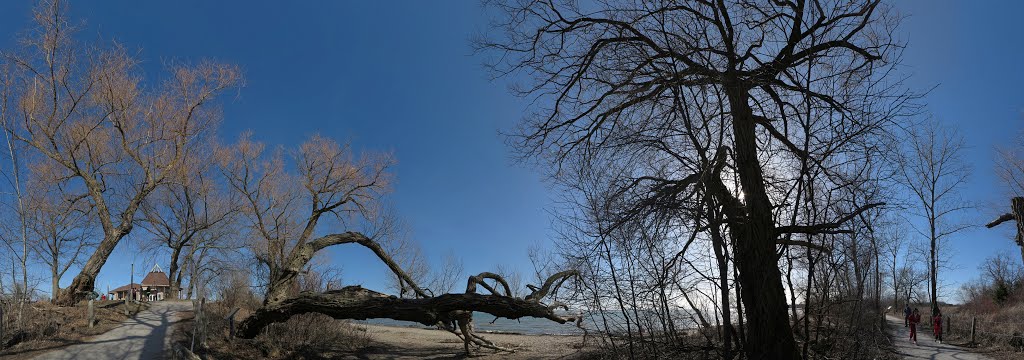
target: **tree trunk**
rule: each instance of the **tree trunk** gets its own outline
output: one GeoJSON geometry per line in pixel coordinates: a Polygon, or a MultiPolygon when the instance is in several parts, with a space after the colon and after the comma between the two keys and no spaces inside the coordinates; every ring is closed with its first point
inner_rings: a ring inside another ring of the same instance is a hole
{"type": "Polygon", "coordinates": [[[730,228],[736,236],[736,265],[739,270],[739,281],[744,288],[742,300],[747,312],[747,340],[745,351],[749,359],[796,359],[800,356],[795,343],[786,308],[786,300],[776,253],[776,238],[772,207],[766,192],[762,170],[757,156],[756,129],[746,90],[733,83],[726,86],[732,115],[736,166],[744,196],[746,219],[730,228]]]}
{"type": "Polygon", "coordinates": [[[1017,231],[1015,239],[1016,242],[1021,251],[1022,261],[1024,263],[1024,197],[1015,197],[1011,200],[1011,204],[1013,215],[1016,221],[1017,231]]]}
{"type": "Polygon", "coordinates": [[[108,258],[118,243],[129,231],[114,230],[111,234],[106,234],[92,255],[83,266],[79,274],[74,277],[69,287],[60,290],[56,296],[56,304],[63,306],[71,306],[85,298],[85,295],[94,289],[96,278],[108,258]]]}
{"type": "Polygon", "coordinates": [[[170,287],[169,296],[172,298],[177,299],[179,295],[181,280],[180,272],[178,268],[178,263],[182,247],[172,248],[172,252],[168,268],[168,272],[170,287]]]}
{"type": "Polygon", "coordinates": [[[992,228],[1006,221],[1015,220],[1017,231],[1015,238],[1016,243],[1020,249],[1022,262],[1024,264],[1024,197],[1015,197],[1011,199],[1011,213],[1004,214],[992,222],[986,224],[986,228],[992,228]]]}
{"type": "Polygon", "coordinates": [[[931,314],[935,314],[938,306],[937,301],[937,261],[936,248],[937,244],[936,233],[936,227],[934,217],[930,222],[931,239],[930,240],[930,258],[929,265],[931,272],[930,276],[931,304],[931,314]]]}
{"type": "Polygon", "coordinates": [[[60,290],[59,285],[59,279],[60,277],[58,269],[57,261],[56,258],[51,267],[51,303],[56,301],[56,296],[60,290]]]}
{"type": "Polygon", "coordinates": [[[553,309],[539,302],[505,296],[470,293],[454,294],[445,294],[435,297],[415,299],[392,296],[355,286],[351,286],[322,293],[304,292],[293,298],[283,300],[271,305],[262,307],[239,324],[238,331],[239,337],[252,338],[259,334],[261,329],[271,323],[287,320],[291,316],[312,312],[321,313],[337,319],[354,319],[387,318],[396,320],[409,321],[431,326],[456,320],[453,313],[464,311],[478,311],[505,318],[516,319],[523,317],[545,318],[560,323],[567,323],[567,319],[555,315],[553,309]]]}
{"type": "Polygon", "coordinates": [[[722,330],[723,352],[723,359],[732,359],[732,338],[731,307],[729,298],[730,294],[728,283],[728,262],[725,256],[726,246],[724,240],[717,224],[711,224],[710,229],[711,237],[715,256],[718,264],[721,299],[723,326],[722,330]]]}

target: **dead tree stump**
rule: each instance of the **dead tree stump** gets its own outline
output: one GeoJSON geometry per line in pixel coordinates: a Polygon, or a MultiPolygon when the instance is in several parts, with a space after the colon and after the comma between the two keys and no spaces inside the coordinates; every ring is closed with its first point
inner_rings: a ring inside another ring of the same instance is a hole
{"type": "Polygon", "coordinates": [[[992,228],[1007,221],[1013,220],[1016,222],[1017,232],[1015,237],[1015,241],[1021,251],[1022,262],[1024,262],[1024,197],[1014,197],[1011,201],[1011,213],[1007,213],[1002,215],[995,220],[985,225],[988,228],[992,228]]]}

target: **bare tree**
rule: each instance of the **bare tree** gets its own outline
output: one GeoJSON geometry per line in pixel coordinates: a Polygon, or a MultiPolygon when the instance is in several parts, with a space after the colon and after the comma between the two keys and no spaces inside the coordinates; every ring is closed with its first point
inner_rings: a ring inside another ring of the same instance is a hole
{"type": "Polygon", "coordinates": [[[14,76],[10,64],[0,65],[0,117],[0,121],[6,142],[8,158],[10,162],[10,167],[8,171],[2,171],[11,189],[14,197],[9,206],[17,218],[15,230],[6,232],[17,235],[2,239],[14,253],[14,238],[20,240],[20,255],[18,259],[21,265],[21,292],[14,292],[19,303],[18,320],[19,326],[23,325],[24,306],[26,302],[30,300],[31,294],[28,290],[28,263],[29,253],[28,222],[24,186],[22,182],[23,170],[23,147],[18,144],[14,136],[15,126],[16,98],[13,91],[14,76]]]}
{"type": "Polygon", "coordinates": [[[578,318],[556,315],[554,309],[566,307],[561,303],[543,304],[541,300],[556,292],[566,281],[576,276],[575,270],[554,274],[527,296],[516,299],[502,276],[487,272],[469,278],[465,293],[432,295],[419,285],[420,279],[401,268],[403,260],[392,257],[388,250],[412,249],[406,237],[388,238],[403,235],[394,218],[381,210],[383,197],[391,180],[388,170],[393,161],[387,154],[364,154],[357,157],[350,148],[323,137],[314,135],[292,152],[280,150],[266,155],[264,145],[253,141],[247,133],[236,144],[219,150],[220,165],[231,187],[243,200],[243,212],[248,223],[248,246],[265,274],[261,279],[267,292],[262,307],[240,324],[239,332],[242,337],[254,337],[265,326],[301,313],[317,312],[341,319],[389,318],[440,326],[462,338],[467,354],[471,345],[507,351],[475,333],[472,324],[472,311],[482,311],[496,316],[514,318],[529,316],[545,318],[562,323],[574,321],[578,318]],[[403,293],[408,290],[413,298],[391,296],[353,286],[322,292],[303,292],[295,294],[301,273],[316,254],[327,247],[352,243],[358,244],[372,251],[391,271],[398,280],[398,290],[403,293]],[[347,228],[346,232],[315,235],[327,226],[347,228]],[[478,294],[477,287],[490,291],[490,295],[478,294]],[[488,280],[496,281],[501,287],[489,286],[488,280]]]}
{"type": "Polygon", "coordinates": [[[494,5],[505,15],[498,25],[504,33],[482,41],[480,46],[496,55],[491,64],[497,74],[523,73],[535,80],[518,88],[523,95],[535,97],[534,108],[513,141],[525,156],[549,165],[555,178],[579,178],[581,169],[610,165],[614,169],[607,190],[611,202],[599,201],[595,242],[600,243],[629,219],[672,211],[692,211],[703,206],[700,196],[712,196],[726,217],[747,322],[745,352],[749,358],[799,358],[788,315],[777,246],[818,247],[789,235],[837,234],[848,221],[877,203],[845,208],[846,213],[831,213],[816,224],[787,216],[794,211],[784,202],[809,167],[825,169],[852,153],[851,145],[886,138],[894,120],[907,113],[913,95],[902,90],[895,69],[901,46],[890,34],[899,22],[880,1],[846,2],[797,1],[762,4],[738,1],[671,3],[615,1],[588,3],[545,1],[528,2],[508,1],[494,5]]]}
{"type": "Polygon", "coordinates": [[[1008,149],[1000,149],[997,163],[997,173],[1003,180],[1006,185],[1011,196],[1010,212],[1004,213],[991,222],[985,225],[988,228],[992,228],[1004,222],[1012,220],[1016,222],[1016,231],[1014,239],[1020,250],[1022,262],[1024,262],[1024,150],[1022,150],[1024,143],[1019,143],[1008,149]]]}
{"type": "Polygon", "coordinates": [[[34,239],[32,247],[37,258],[49,268],[51,280],[51,300],[55,301],[60,288],[59,281],[72,266],[81,264],[81,257],[96,244],[90,240],[94,237],[95,223],[93,210],[85,198],[65,198],[60,189],[65,186],[60,179],[45,177],[56,173],[45,168],[49,163],[41,163],[33,172],[37,174],[30,182],[29,195],[30,210],[27,217],[29,220],[31,233],[34,239]]]}
{"type": "Polygon", "coordinates": [[[291,156],[299,174],[290,174],[285,165],[286,155],[282,149],[265,155],[263,144],[254,142],[247,133],[234,145],[220,151],[220,164],[231,188],[241,197],[252,241],[249,245],[267,275],[265,304],[273,304],[288,298],[288,292],[300,272],[316,252],[328,246],[356,241],[364,237],[313,237],[322,219],[326,222],[334,221],[341,226],[350,225],[355,226],[374,217],[377,209],[377,200],[389,185],[389,174],[385,171],[392,163],[386,155],[368,155],[356,159],[348,148],[320,136],[314,136],[300,146],[291,156]]]}
{"type": "MultiPolygon", "coordinates": [[[[498,274],[502,274],[507,281],[513,297],[520,297],[525,296],[524,292],[525,288],[523,283],[523,279],[521,273],[510,266],[503,264],[498,264],[494,271],[498,274]]],[[[455,267],[460,270],[457,274],[461,274],[462,264],[461,260],[457,260],[455,267]]],[[[498,286],[496,280],[491,286],[496,287],[498,286]]],[[[446,259],[442,266],[450,261],[446,259]]],[[[453,260],[456,260],[452,254],[453,260]]]]}
{"type": "MultiPolygon", "coordinates": [[[[204,233],[222,233],[224,229],[232,229],[239,206],[231,191],[220,186],[211,175],[213,162],[208,156],[191,160],[191,165],[181,169],[182,173],[162,188],[157,190],[142,206],[143,217],[142,227],[154,236],[154,243],[170,250],[168,273],[171,289],[170,296],[177,297],[182,285],[181,258],[190,253],[189,248],[203,240],[203,246],[210,247],[218,245],[209,241],[226,238],[222,236],[204,236],[204,233]]],[[[209,154],[211,152],[201,152],[195,155],[209,154]]]]}
{"type": "Polygon", "coordinates": [[[936,310],[938,298],[938,279],[943,241],[949,236],[970,227],[966,223],[957,221],[957,216],[971,207],[959,197],[959,192],[967,180],[971,169],[962,159],[965,146],[962,137],[953,130],[934,121],[930,121],[915,128],[908,142],[908,151],[901,166],[904,183],[912,195],[912,201],[918,205],[918,215],[926,221],[926,229],[915,228],[919,234],[928,239],[928,266],[930,277],[930,301],[933,314],[936,310]]]}
{"type": "MultiPolygon", "coordinates": [[[[443,255],[440,267],[435,267],[430,282],[429,289],[436,293],[448,293],[453,291],[460,279],[464,279],[464,266],[462,260],[456,256],[454,252],[450,250],[443,255]]],[[[496,271],[500,274],[510,275],[505,272],[499,267],[496,271]]]]}
{"type": "Polygon", "coordinates": [[[1012,260],[1008,254],[1004,253],[999,253],[988,258],[979,267],[984,276],[988,278],[994,285],[1008,287],[1013,285],[1024,276],[1024,268],[1019,264],[1012,260]]]}
{"type": "Polygon", "coordinates": [[[64,189],[68,198],[86,197],[95,209],[103,238],[69,286],[55,295],[59,304],[72,304],[93,289],[96,277],[114,248],[134,227],[138,210],[146,198],[186,165],[185,159],[197,148],[193,146],[216,122],[219,113],[210,103],[219,93],[240,83],[240,70],[234,66],[205,62],[194,66],[172,65],[169,78],[157,86],[145,86],[137,62],[125,48],[116,44],[99,49],[76,43],[73,28],[68,21],[66,4],[58,0],[40,2],[34,13],[35,23],[21,43],[25,46],[18,52],[7,53],[6,60],[15,70],[11,93],[18,129],[12,135],[48,160],[73,186],[64,189]]]}
{"type": "Polygon", "coordinates": [[[380,244],[384,253],[388,254],[399,268],[404,269],[404,275],[393,272],[388,276],[387,289],[398,293],[399,297],[408,297],[417,298],[422,296],[409,284],[416,284],[427,283],[429,278],[432,283],[434,279],[431,273],[431,268],[418,242],[413,241],[408,224],[393,211],[393,207],[384,204],[373,217],[366,230],[366,235],[380,244]]]}

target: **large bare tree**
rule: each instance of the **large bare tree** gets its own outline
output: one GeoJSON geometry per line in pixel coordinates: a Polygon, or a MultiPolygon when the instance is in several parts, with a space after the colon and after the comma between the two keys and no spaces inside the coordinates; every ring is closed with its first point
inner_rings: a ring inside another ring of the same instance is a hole
{"type": "Polygon", "coordinates": [[[915,127],[908,142],[908,151],[901,166],[903,179],[912,196],[912,201],[919,211],[918,215],[926,221],[925,228],[916,228],[919,234],[928,239],[928,258],[930,301],[933,314],[938,305],[938,273],[941,266],[943,241],[952,235],[965,229],[970,225],[955,219],[971,206],[959,197],[959,192],[966,182],[970,173],[970,167],[962,158],[965,145],[962,137],[955,130],[933,120],[915,127]]]}
{"type": "Polygon", "coordinates": [[[884,138],[913,95],[903,90],[895,70],[901,46],[891,34],[899,21],[881,1],[797,1],[782,2],[702,1],[679,3],[614,1],[587,3],[548,1],[508,1],[495,4],[504,14],[499,24],[505,31],[482,41],[482,46],[496,57],[490,64],[498,74],[526,74],[534,79],[516,88],[523,94],[534,97],[533,106],[515,142],[524,155],[550,165],[556,177],[576,177],[580,168],[614,165],[624,169],[618,185],[609,186],[611,193],[632,195],[601,231],[607,234],[616,231],[620,218],[648,211],[693,207],[702,193],[720,203],[733,245],[741,298],[747,321],[744,353],[751,359],[800,357],[787,314],[787,303],[778,263],[780,238],[785,245],[810,245],[789,235],[835,234],[859,213],[878,204],[862,204],[814,223],[779,221],[792,211],[783,201],[803,169],[813,166],[824,170],[852,155],[849,145],[884,138]],[[647,164],[647,169],[626,169],[633,163],[647,164]]]}
{"type": "Polygon", "coordinates": [[[333,221],[336,226],[355,227],[375,216],[379,199],[388,188],[391,175],[386,171],[392,162],[386,155],[355,157],[347,146],[343,147],[328,138],[315,136],[288,154],[282,149],[266,154],[264,145],[251,140],[249,135],[244,135],[236,144],[220,151],[220,164],[232,190],[238,193],[248,225],[251,251],[255,254],[265,273],[266,304],[273,304],[288,298],[298,275],[317,251],[331,245],[355,242],[359,237],[343,236],[317,237],[318,225],[325,226],[333,221]],[[297,174],[288,170],[288,162],[295,165],[297,174]]]}
{"type": "Polygon", "coordinates": [[[248,247],[259,263],[262,285],[266,294],[262,307],[240,324],[240,336],[252,338],[266,325],[303,313],[316,312],[343,319],[388,318],[444,327],[462,338],[467,352],[473,346],[507,350],[477,335],[472,328],[472,311],[479,311],[510,318],[529,316],[545,318],[562,323],[574,321],[578,318],[557,315],[554,310],[565,306],[559,303],[543,304],[541,300],[549,297],[577,273],[571,270],[555,274],[525,297],[515,297],[503,276],[488,272],[469,277],[465,294],[434,294],[420,286],[418,277],[411,275],[388,251],[401,251],[385,237],[394,235],[394,218],[381,211],[382,201],[391,181],[388,170],[393,162],[389,155],[368,153],[358,156],[347,146],[342,146],[327,138],[314,136],[293,150],[266,151],[263,144],[253,141],[247,133],[238,142],[219,151],[220,165],[231,187],[242,199],[242,212],[248,223],[248,247]],[[368,249],[388,267],[397,280],[400,294],[408,292],[411,298],[392,296],[354,286],[323,292],[300,292],[299,278],[316,254],[329,247],[344,244],[358,244],[368,249]],[[331,228],[343,228],[349,231],[333,233],[324,231],[331,228]],[[487,290],[490,294],[477,294],[478,287],[487,290]],[[500,287],[490,285],[485,281],[495,281],[500,287]]]}
{"type": "Polygon", "coordinates": [[[41,1],[34,11],[35,25],[26,33],[20,50],[5,53],[5,61],[15,69],[11,92],[16,107],[11,113],[19,125],[13,136],[55,164],[61,178],[68,179],[65,198],[86,197],[94,209],[104,236],[69,286],[56,294],[58,304],[71,304],[93,290],[96,277],[109,256],[121,240],[132,231],[136,223],[136,214],[145,199],[187,164],[186,160],[197,149],[193,145],[201,140],[216,122],[219,112],[210,102],[223,91],[240,83],[238,67],[203,61],[197,65],[171,65],[167,79],[158,84],[146,85],[138,61],[120,44],[92,46],[75,41],[75,27],[68,21],[66,4],[58,0],[41,1]]]}

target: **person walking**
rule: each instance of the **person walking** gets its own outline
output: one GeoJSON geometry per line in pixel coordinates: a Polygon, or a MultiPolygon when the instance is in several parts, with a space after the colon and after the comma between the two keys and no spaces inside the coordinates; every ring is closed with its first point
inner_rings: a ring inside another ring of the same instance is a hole
{"type": "Polygon", "coordinates": [[[914,342],[915,345],[917,345],[917,325],[920,323],[921,319],[919,311],[916,307],[908,318],[908,322],[910,330],[910,340],[914,342]]]}
{"type": "Polygon", "coordinates": [[[911,316],[912,312],[911,308],[908,303],[907,303],[904,310],[904,313],[905,327],[907,327],[909,322],[909,317],[911,316]]]}
{"type": "Polygon", "coordinates": [[[933,326],[933,333],[934,337],[938,342],[942,343],[943,339],[942,338],[942,315],[941,310],[937,309],[936,310],[932,320],[933,326]]]}

